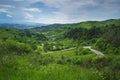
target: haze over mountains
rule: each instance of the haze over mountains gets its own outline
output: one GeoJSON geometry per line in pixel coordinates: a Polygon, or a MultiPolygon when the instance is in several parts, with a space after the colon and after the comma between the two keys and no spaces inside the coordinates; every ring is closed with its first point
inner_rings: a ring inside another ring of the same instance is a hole
{"type": "Polygon", "coordinates": [[[55,27],[68,26],[68,25],[72,27],[72,26],[77,27],[88,27],[88,28],[93,26],[97,26],[102,27],[105,25],[113,24],[120,25],[119,21],[120,23],[120,19],[107,19],[109,20],[99,21],[86,21],[77,23],[65,24],[58,24],[60,23],[54,24],[50,24],[36,23],[0,23],[0,27],[12,28],[23,29],[40,28],[38,27],[46,28],[47,28],[47,29],[51,27],[55,27]]]}
{"type": "Polygon", "coordinates": [[[48,24],[36,23],[0,23],[0,27],[12,28],[23,29],[27,29],[37,27],[46,26],[48,24]]]}

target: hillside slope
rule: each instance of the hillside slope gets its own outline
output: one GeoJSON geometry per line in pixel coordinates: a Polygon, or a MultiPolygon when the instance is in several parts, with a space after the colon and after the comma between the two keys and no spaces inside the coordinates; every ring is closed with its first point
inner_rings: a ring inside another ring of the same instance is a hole
{"type": "Polygon", "coordinates": [[[72,24],[56,24],[45,26],[28,29],[31,31],[29,32],[42,33],[49,38],[57,38],[62,37],[60,38],[64,37],[61,35],[63,35],[70,30],[76,28],[84,28],[89,29],[93,27],[97,27],[100,28],[109,26],[115,24],[116,26],[120,26],[120,19],[109,19],[111,20],[99,21],[89,21],[83,22],[72,24]]]}

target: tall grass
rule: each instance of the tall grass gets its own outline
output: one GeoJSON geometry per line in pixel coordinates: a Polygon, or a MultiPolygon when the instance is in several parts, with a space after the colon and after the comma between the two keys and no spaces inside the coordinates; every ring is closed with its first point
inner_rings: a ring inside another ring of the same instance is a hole
{"type": "Polygon", "coordinates": [[[88,69],[82,68],[78,66],[74,66],[62,65],[55,64],[51,64],[49,65],[43,66],[38,70],[28,69],[30,68],[26,69],[16,69],[18,70],[11,68],[4,68],[0,69],[0,80],[89,80],[87,79],[92,80],[99,80],[100,78],[96,73],[95,75],[95,71],[88,69]]]}
{"type": "Polygon", "coordinates": [[[71,51],[63,51],[62,53],[60,52],[48,54],[39,54],[35,53],[26,55],[19,55],[19,56],[15,54],[13,55],[3,55],[0,59],[0,80],[118,80],[120,79],[119,74],[120,76],[120,56],[111,55],[107,56],[108,55],[102,56],[98,56],[94,54],[76,55],[74,50],[69,50],[71,51]]]}

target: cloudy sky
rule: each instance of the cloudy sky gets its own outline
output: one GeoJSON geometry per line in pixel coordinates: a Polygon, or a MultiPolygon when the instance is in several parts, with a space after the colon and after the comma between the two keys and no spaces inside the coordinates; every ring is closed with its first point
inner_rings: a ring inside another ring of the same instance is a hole
{"type": "Polygon", "coordinates": [[[28,22],[43,23],[47,24],[58,23],[73,23],[90,20],[100,20],[113,19],[120,18],[120,0],[0,0],[0,23],[4,23],[9,22],[9,23],[18,22],[28,22]]]}

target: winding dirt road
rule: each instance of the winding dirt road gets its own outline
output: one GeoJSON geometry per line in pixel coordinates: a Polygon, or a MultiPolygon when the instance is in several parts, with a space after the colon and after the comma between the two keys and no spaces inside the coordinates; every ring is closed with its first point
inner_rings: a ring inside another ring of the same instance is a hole
{"type": "Polygon", "coordinates": [[[103,53],[97,50],[91,48],[91,46],[86,46],[82,47],[85,48],[90,49],[90,50],[98,55],[105,55],[103,53]]]}

